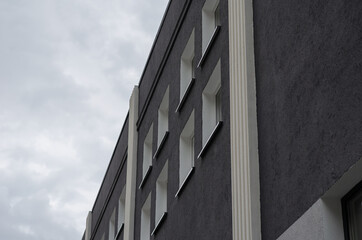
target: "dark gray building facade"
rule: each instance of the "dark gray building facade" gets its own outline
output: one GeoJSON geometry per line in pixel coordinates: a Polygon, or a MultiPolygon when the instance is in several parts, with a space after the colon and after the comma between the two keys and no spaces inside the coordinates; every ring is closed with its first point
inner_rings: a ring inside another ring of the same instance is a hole
{"type": "Polygon", "coordinates": [[[132,92],[129,111],[94,205],[87,218],[84,240],[205,239],[262,239],[266,240],[283,239],[361,239],[362,209],[362,144],[362,30],[362,4],[358,1],[282,1],[276,2],[256,0],[170,0],[138,86],[132,92]]]}

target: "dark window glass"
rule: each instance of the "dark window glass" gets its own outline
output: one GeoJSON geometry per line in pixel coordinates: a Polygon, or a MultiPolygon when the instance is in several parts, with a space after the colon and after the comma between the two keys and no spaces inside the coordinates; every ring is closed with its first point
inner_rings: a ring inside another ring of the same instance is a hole
{"type": "Polygon", "coordinates": [[[350,191],[346,196],[342,198],[342,204],[343,214],[344,226],[345,236],[346,240],[362,240],[362,181],[357,186],[350,191]]]}

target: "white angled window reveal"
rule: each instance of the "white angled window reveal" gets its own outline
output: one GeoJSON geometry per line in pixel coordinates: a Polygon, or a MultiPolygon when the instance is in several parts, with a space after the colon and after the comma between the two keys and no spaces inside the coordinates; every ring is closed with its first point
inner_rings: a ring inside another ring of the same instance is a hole
{"type": "Polygon", "coordinates": [[[203,148],[208,142],[210,137],[214,132],[216,128],[222,120],[222,112],[221,89],[221,73],[220,60],[219,60],[213,72],[210,77],[208,82],[202,94],[202,138],[203,148]]]}
{"type": "Polygon", "coordinates": [[[181,57],[180,74],[180,104],[177,109],[178,112],[181,107],[190,89],[191,88],[195,78],[195,68],[194,61],[195,53],[194,55],[195,47],[195,30],[193,30],[186,45],[181,57]]]}
{"type": "Polygon", "coordinates": [[[109,235],[108,239],[111,240],[113,240],[114,239],[116,234],[115,215],[116,212],[115,209],[114,209],[111,216],[109,223],[109,235]]]}
{"type": "Polygon", "coordinates": [[[150,193],[142,208],[141,217],[141,230],[140,239],[143,240],[149,240],[150,238],[150,223],[151,205],[151,195],[150,193]]]}
{"type": "Polygon", "coordinates": [[[153,124],[151,124],[151,126],[148,132],[144,141],[143,154],[142,174],[142,179],[141,183],[139,187],[140,188],[142,187],[150,172],[152,167],[152,161],[153,157],[152,155],[153,135],[153,124]]]}
{"type": "Polygon", "coordinates": [[[195,157],[194,146],[195,143],[194,138],[194,111],[193,111],[190,116],[184,128],[181,133],[180,137],[179,150],[179,159],[180,163],[179,168],[179,189],[175,196],[179,195],[192,173],[194,168],[194,155],[195,157]]]}
{"type": "Polygon", "coordinates": [[[156,185],[156,200],[155,223],[155,227],[152,233],[152,235],[154,235],[164,220],[167,214],[167,193],[168,173],[168,162],[167,160],[157,180],[156,185]]]}
{"type": "Polygon", "coordinates": [[[118,232],[119,232],[123,229],[124,225],[125,215],[125,197],[126,187],[123,187],[123,189],[118,202],[118,232]]]}
{"type": "Polygon", "coordinates": [[[220,27],[220,17],[219,4],[219,0],[207,0],[204,5],[202,11],[202,50],[203,54],[204,54],[216,30],[219,25],[220,27]]]}
{"type": "Polygon", "coordinates": [[[168,119],[169,111],[169,88],[168,86],[165,93],[158,110],[158,131],[157,150],[155,153],[154,158],[156,158],[166,139],[168,135],[168,127],[169,117],[168,119]]]}

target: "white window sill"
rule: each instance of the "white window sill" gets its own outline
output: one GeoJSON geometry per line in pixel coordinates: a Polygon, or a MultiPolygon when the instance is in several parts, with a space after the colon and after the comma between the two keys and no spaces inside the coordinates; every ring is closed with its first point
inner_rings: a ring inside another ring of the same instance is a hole
{"type": "Polygon", "coordinates": [[[221,26],[216,26],[212,35],[210,39],[204,52],[203,53],[201,58],[197,66],[199,68],[201,68],[203,64],[206,59],[207,56],[210,51],[213,44],[220,31],[221,26]]]}
{"type": "Polygon", "coordinates": [[[153,159],[156,159],[161,151],[166,140],[169,134],[169,131],[166,131],[163,136],[159,146],[158,147],[153,157],[153,159]]]}
{"type": "Polygon", "coordinates": [[[219,130],[222,126],[223,122],[221,121],[219,121],[216,125],[214,129],[207,140],[205,144],[198,155],[198,159],[202,158],[206,152],[212,141],[215,137],[217,134],[219,130]]]}
{"type": "Polygon", "coordinates": [[[194,169],[196,168],[192,167],[189,172],[186,176],[179,188],[176,194],[175,193],[175,197],[179,197],[182,192],[183,191],[185,187],[192,175],[193,175],[194,171],[194,169]]]}
{"type": "Polygon", "coordinates": [[[195,81],[195,78],[192,78],[187,87],[185,92],[181,98],[180,102],[176,109],[176,112],[180,112],[186,100],[186,99],[190,92],[195,81]]]}
{"type": "Polygon", "coordinates": [[[152,230],[151,236],[154,236],[157,232],[163,223],[167,216],[167,212],[164,212],[158,221],[153,231],[152,230]]]}
{"type": "Polygon", "coordinates": [[[152,166],[149,166],[141,182],[139,186],[139,189],[141,189],[145,183],[148,177],[149,176],[152,169],[152,166]]]}

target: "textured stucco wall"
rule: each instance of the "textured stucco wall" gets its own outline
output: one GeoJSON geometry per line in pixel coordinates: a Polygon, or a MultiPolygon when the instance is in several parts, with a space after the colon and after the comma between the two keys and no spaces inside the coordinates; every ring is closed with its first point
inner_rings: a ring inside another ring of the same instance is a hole
{"type": "MultiPolygon", "coordinates": [[[[154,159],[152,172],[141,190],[137,189],[136,202],[135,231],[135,240],[139,240],[141,209],[150,192],[151,194],[151,228],[155,227],[155,183],[167,159],[168,161],[168,190],[167,217],[154,239],[197,239],[201,240],[222,239],[228,240],[232,239],[231,199],[230,140],[229,107],[228,31],[227,25],[227,1],[220,1],[222,28],[202,68],[196,69],[196,81],[180,113],[174,113],[180,100],[179,92],[180,66],[180,58],[193,28],[195,28],[195,65],[201,57],[201,11],[204,1],[192,1],[188,11],[179,31],[159,80],[158,84],[149,104],[144,118],[139,126],[137,187],[140,183],[142,176],[142,162],[143,142],[152,123],[154,136],[153,154],[156,150],[157,134],[157,110],[167,86],[170,86],[169,135],[156,161],[154,159]],[[202,160],[196,158],[201,149],[202,139],[202,92],[216,64],[221,57],[222,92],[223,116],[224,124],[202,160]],[[179,198],[174,198],[179,186],[179,136],[193,109],[195,109],[195,171],[179,198]]],[[[140,109],[142,109],[146,98],[143,94],[147,94],[154,77],[150,69],[156,69],[161,61],[149,61],[144,77],[140,85],[140,109]]],[[[172,2],[166,17],[167,26],[175,26],[182,9],[178,5],[183,5],[186,1],[177,0],[172,2]]],[[[175,29],[169,28],[162,28],[159,39],[168,38],[175,29]]],[[[163,53],[154,51],[152,59],[161,59],[163,53]]]]}
{"type": "Polygon", "coordinates": [[[254,0],[254,26],[257,96],[258,131],[260,164],[262,230],[263,240],[274,240],[280,235],[340,178],[343,173],[362,156],[362,113],[361,109],[362,101],[362,30],[362,2],[357,0],[345,1],[334,0],[330,1],[310,0],[303,1],[293,0],[274,1],[254,0]]]}

